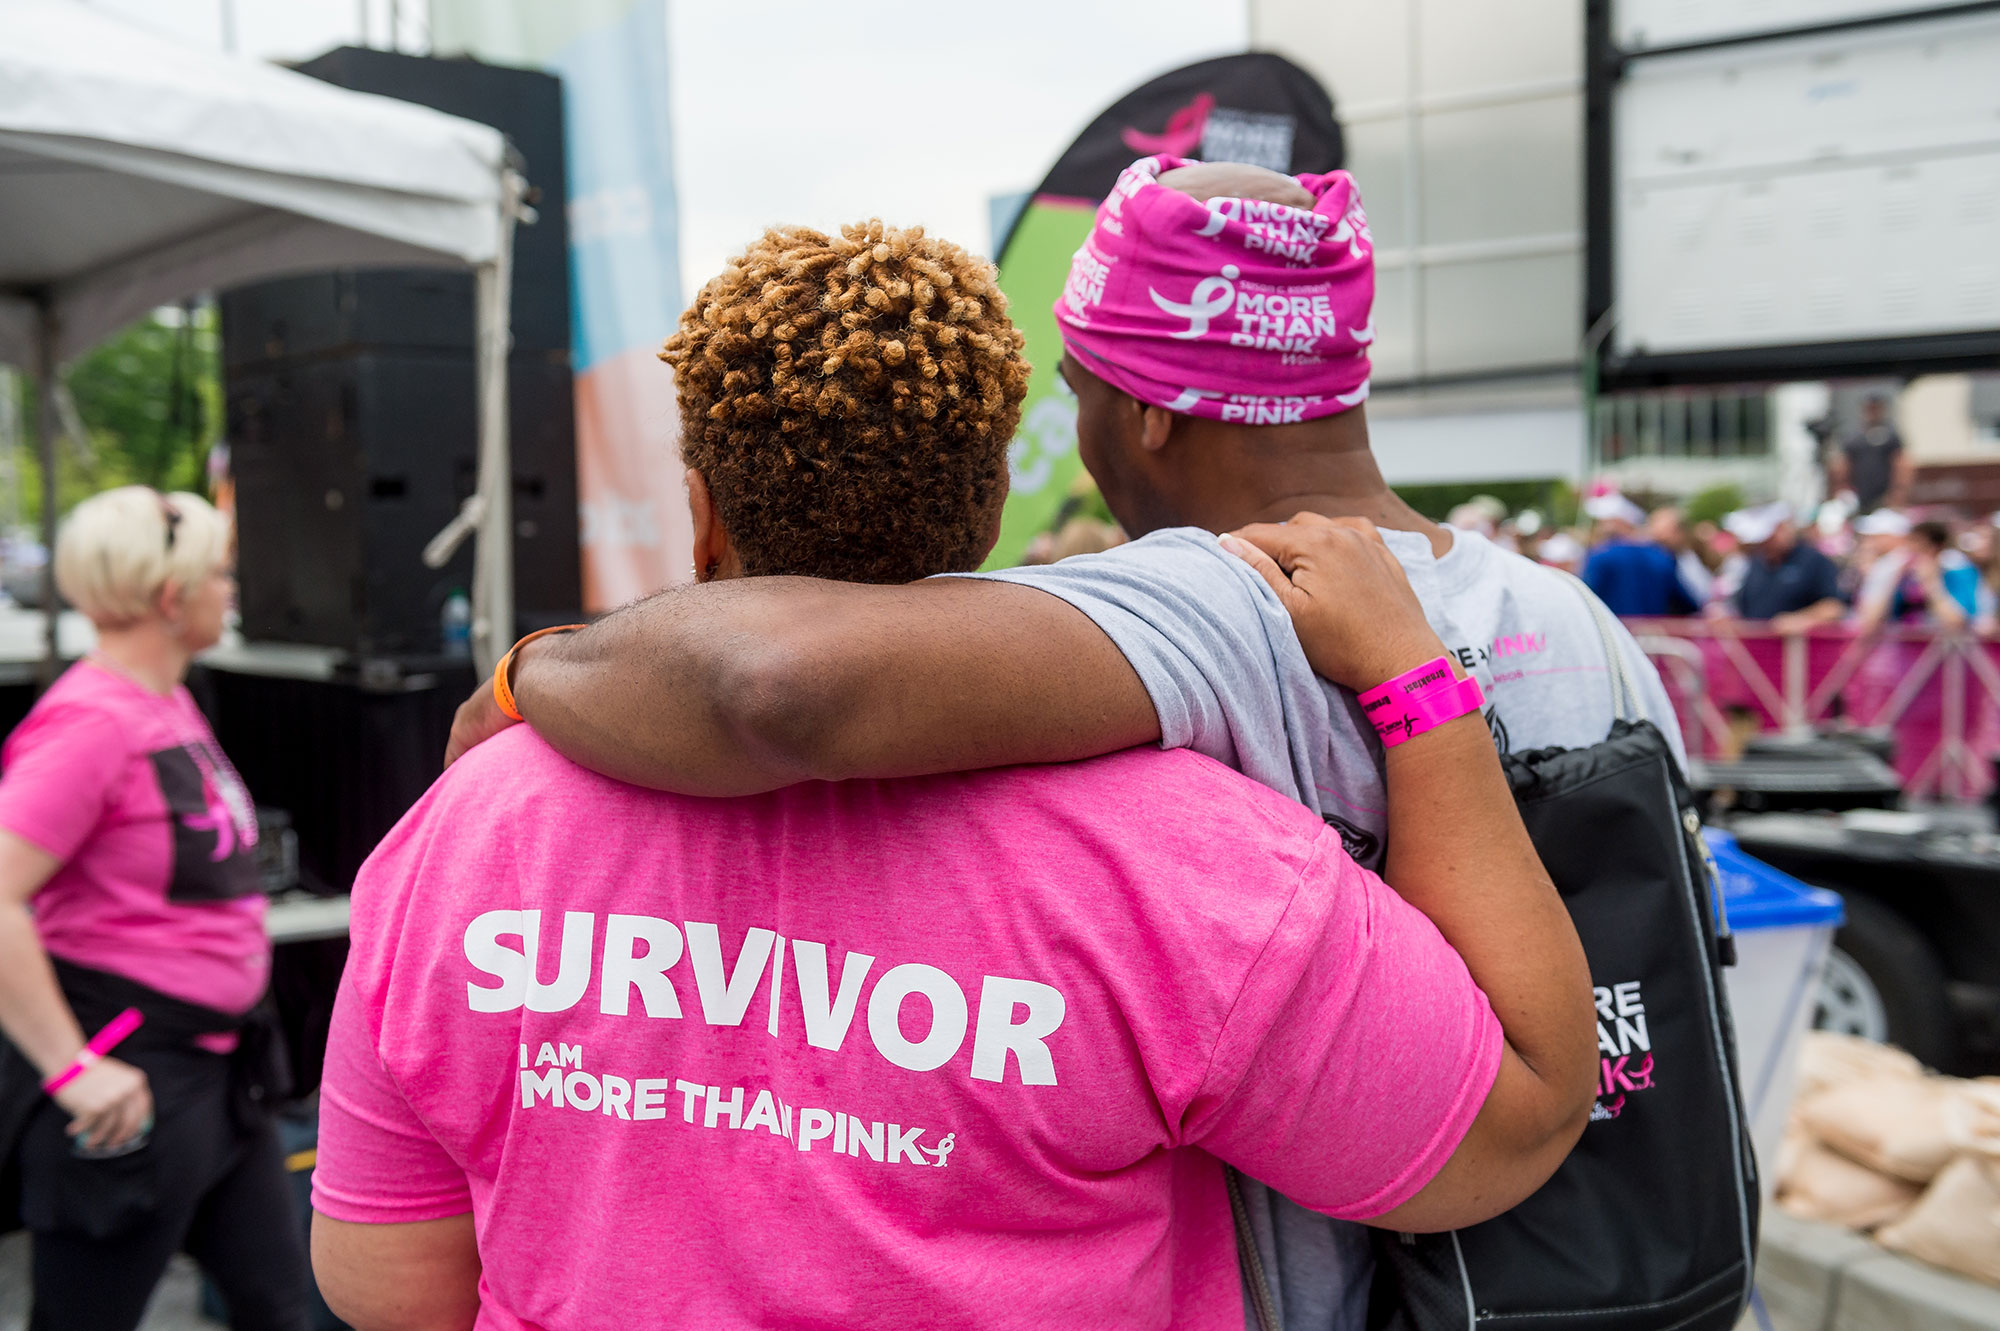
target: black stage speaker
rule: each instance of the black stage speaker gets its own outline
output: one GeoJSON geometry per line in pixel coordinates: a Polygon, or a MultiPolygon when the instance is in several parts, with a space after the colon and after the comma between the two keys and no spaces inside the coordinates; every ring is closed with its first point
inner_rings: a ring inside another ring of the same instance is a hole
{"type": "MultiPolygon", "coordinates": [[[[472,423],[475,376],[470,353],[394,351],[275,363],[230,373],[229,415],[237,493],[242,629],[248,639],[338,646],[365,656],[439,652],[441,611],[452,592],[470,589],[473,547],[468,541],[441,571],[424,567],[420,551],[476,487],[477,443],[472,423]]],[[[575,619],[580,586],[571,376],[567,364],[517,352],[509,364],[517,618],[532,626],[575,619]]]]}
{"type": "MultiPolygon", "coordinates": [[[[454,591],[471,589],[471,542],[442,571],[425,568],[419,553],[476,486],[477,431],[472,275],[428,268],[331,271],[239,287],[220,296],[224,384],[237,492],[243,630],[248,639],[329,645],[365,656],[426,655],[440,651],[442,607],[454,591]]],[[[516,631],[580,618],[581,592],[560,82],[545,73],[344,47],[300,66],[301,71],[342,86],[416,102],[499,127],[523,157],[540,220],[516,229],[509,380],[515,538],[516,631]]]]}
{"type": "MultiPolygon", "coordinates": [[[[361,48],[339,48],[296,67],[300,72],[351,90],[393,97],[499,128],[522,158],[539,220],[516,228],[511,311],[514,349],[568,352],[571,338],[564,129],[560,79],[544,72],[487,65],[471,59],[436,59],[361,48]]],[[[224,313],[224,365],[239,365],[340,350],[351,346],[471,349],[474,281],[469,273],[444,270],[382,269],[316,274],[237,289],[224,313]]]]}

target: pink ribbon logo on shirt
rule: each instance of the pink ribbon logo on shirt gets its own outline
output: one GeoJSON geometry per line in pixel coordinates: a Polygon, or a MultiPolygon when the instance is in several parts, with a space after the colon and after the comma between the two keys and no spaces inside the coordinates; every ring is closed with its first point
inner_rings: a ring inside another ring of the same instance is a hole
{"type": "Polygon", "coordinates": [[[184,814],[181,819],[183,826],[195,831],[214,832],[217,846],[210,856],[211,861],[220,862],[229,858],[236,851],[236,833],[234,820],[228,810],[212,802],[204,814],[184,814]]]}

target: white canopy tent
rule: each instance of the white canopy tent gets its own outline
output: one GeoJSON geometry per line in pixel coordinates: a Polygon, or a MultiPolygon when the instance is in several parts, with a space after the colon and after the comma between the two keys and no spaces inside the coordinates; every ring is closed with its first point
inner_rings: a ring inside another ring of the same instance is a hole
{"type": "MultiPolygon", "coordinates": [[[[425,556],[441,565],[462,537],[476,531],[473,650],[484,668],[504,650],[514,622],[506,375],[513,225],[530,214],[503,137],[493,128],[388,98],[347,91],[287,70],[178,45],[67,2],[0,0],[0,362],[28,367],[40,380],[41,402],[51,402],[59,365],[158,304],[250,279],[345,265],[470,267],[476,273],[479,463],[477,494],[425,556]]],[[[39,414],[45,538],[54,549],[54,411],[39,414]]],[[[50,591],[49,653],[55,653],[54,596],[50,591]]]]}

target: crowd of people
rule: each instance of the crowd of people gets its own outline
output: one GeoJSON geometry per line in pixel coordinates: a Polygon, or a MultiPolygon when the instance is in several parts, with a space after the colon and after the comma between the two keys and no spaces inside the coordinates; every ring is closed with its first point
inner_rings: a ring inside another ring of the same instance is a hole
{"type": "Polygon", "coordinates": [[[2000,512],[1982,521],[1884,506],[1858,513],[1851,494],[1839,495],[1806,514],[1781,500],[1735,510],[1717,521],[1690,522],[1676,503],[1647,509],[1615,490],[1604,490],[1582,502],[1585,526],[1575,531],[1544,527],[1534,513],[1507,518],[1497,502],[1464,504],[1452,513],[1451,523],[1485,531],[1497,544],[1579,576],[1620,617],[1709,616],[1764,622],[1781,636],[1843,622],[1863,632],[1888,625],[2000,633],[2000,512]]]}

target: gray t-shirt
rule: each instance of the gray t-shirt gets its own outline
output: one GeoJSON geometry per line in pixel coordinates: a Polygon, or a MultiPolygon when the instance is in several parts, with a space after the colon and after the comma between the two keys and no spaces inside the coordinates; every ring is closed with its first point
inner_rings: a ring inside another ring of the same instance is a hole
{"type": "MultiPolygon", "coordinates": [[[[1164,747],[1190,747],[1312,808],[1340,830],[1353,858],[1378,873],[1382,866],[1386,805],[1381,745],[1352,694],[1314,676],[1283,606],[1261,577],[1198,528],[1167,529],[1102,554],[980,575],[1041,588],[1083,611],[1111,638],[1136,671],[1156,706],[1164,747]]],[[[1423,535],[1384,530],[1383,537],[1402,564],[1433,628],[1487,695],[1486,717],[1500,751],[1590,746],[1604,740],[1614,719],[1611,683],[1598,628],[1578,584],[1462,530],[1445,556],[1435,557],[1423,535]]],[[[1286,1331],[1362,1331],[1372,1264],[1363,1226],[1328,1220],[1254,1184],[1247,1189],[1253,1223],[1286,1331]]],[[[1616,636],[1645,708],[1685,764],[1678,727],[1656,670],[1621,626],[1616,636]]]]}

